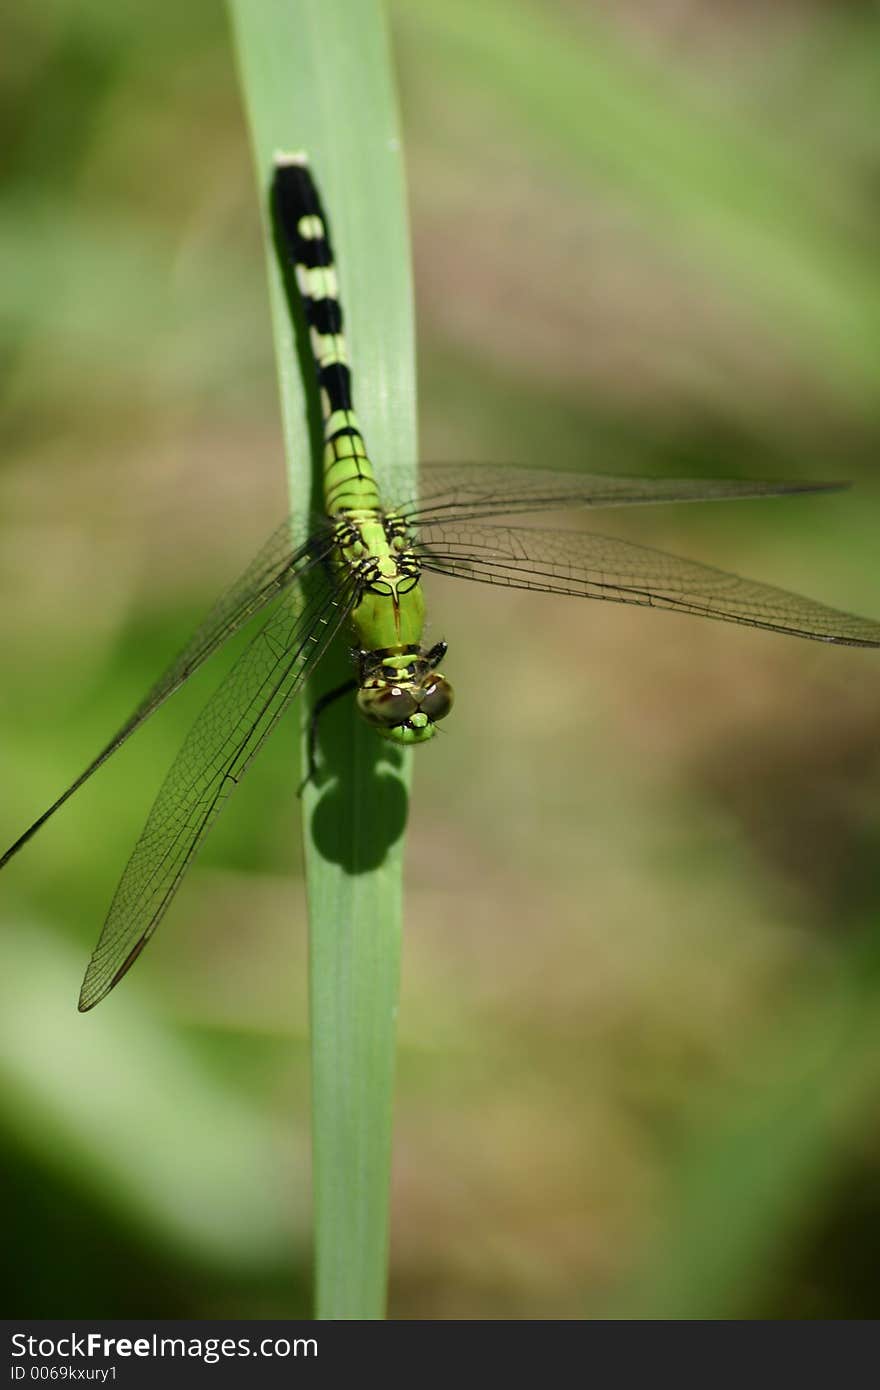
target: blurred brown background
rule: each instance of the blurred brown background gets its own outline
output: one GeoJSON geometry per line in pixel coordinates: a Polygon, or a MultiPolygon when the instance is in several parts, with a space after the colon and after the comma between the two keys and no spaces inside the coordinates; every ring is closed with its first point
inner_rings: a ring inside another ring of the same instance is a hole
{"type": "MultiPolygon", "coordinates": [[[[880,656],[670,615],[438,582],[431,589],[434,636],[446,636],[459,700],[446,737],[418,757],[411,818],[395,1158],[391,1317],[875,1317],[880,1310],[877,1100],[880,1096],[880,656]]],[[[652,473],[854,479],[853,494],[601,517],[597,529],[631,536],[880,617],[878,450],[880,365],[880,16],[871,2],[548,0],[411,1],[391,8],[405,134],[417,286],[422,455],[652,473]]],[[[287,506],[257,206],[224,14],[206,0],[174,8],[56,0],[6,17],[0,95],[8,140],[2,209],[4,440],[0,470],[0,840],[9,841],[77,773],[287,506]]],[[[0,896],[0,1119],[6,1191],[7,1316],[306,1316],[310,1239],[304,908],[294,781],[295,720],[286,720],[210,840],[138,972],[93,1016],[75,1014],[77,987],[113,887],[166,765],[220,668],[180,695],[4,874],[0,896]]]]}

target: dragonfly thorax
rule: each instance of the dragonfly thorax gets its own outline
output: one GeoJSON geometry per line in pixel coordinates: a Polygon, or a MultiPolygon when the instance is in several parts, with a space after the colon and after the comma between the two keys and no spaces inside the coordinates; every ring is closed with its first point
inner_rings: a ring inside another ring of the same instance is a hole
{"type": "Polygon", "coordinates": [[[346,509],[335,521],[335,540],[340,560],[368,587],[386,596],[408,593],[420,579],[420,566],[414,552],[408,530],[402,519],[377,508],[346,509]]]}
{"type": "Polygon", "coordinates": [[[424,597],[420,582],[421,566],[403,521],[377,508],[346,509],[334,522],[335,566],[355,581],[358,596],[351,614],[351,621],[358,650],[364,652],[386,651],[420,656],[424,616],[424,597]]]}
{"type": "Polygon", "coordinates": [[[359,652],[360,671],[357,704],[362,715],[379,734],[398,743],[413,744],[425,742],[434,736],[437,722],[451,712],[454,696],[452,686],[437,668],[447,649],[446,643],[442,642],[428,650],[415,646],[359,652]]]}

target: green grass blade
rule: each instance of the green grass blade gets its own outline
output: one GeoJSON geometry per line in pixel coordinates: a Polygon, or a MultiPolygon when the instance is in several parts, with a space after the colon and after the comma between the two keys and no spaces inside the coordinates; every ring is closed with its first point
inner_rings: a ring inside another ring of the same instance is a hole
{"type": "MultiPolygon", "coordinates": [[[[11,1135],[37,1173],[45,1172],[61,1183],[75,1209],[74,1192],[81,1187],[104,1214],[107,1230],[145,1231],[150,1249],[168,1249],[195,1266],[232,1273],[278,1266],[293,1241],[304,1244],[306,1204],[281,1192],[278,1136],[273,1122],[257,1099],[242,1093],[235,1079],[218,1071],[185,1036],[166,1029],[134,989],[122,1008],[98,1010],[89,1029],[69,1007],[70,983],[81,971],[81,951],[34,914],[11,908],[0,936],[0,1138],[10,1171],[14,1165],[8,1145],[11,1135]],[[281,1223],[279,1210],[290,1215],[281,1223]]],[[[305,1139],[300,1126],[292,1151],[298,1155],[305,1139]]]]}
{"type": "MultiPolygon", "coordinates": [[[[266,190],[275,148],[308,150],[331,225],[353,365],[355,401],[381,485],[383,465],[416,463],[415,380],[410,262],[397,117],[384,12],[373,0],[230,0],[263,206],[275,338],[294,511],[306,505],[313,482],[314,438],[310,439],[302,374],[266,219],[266,190]]],[[[344,701],[321,724],[322,777],[303,796],[309,908],[317,1315],[322,1318],[378,1318],[385,1312],[394,1038],[399,973],[403,830],[406,819],[409,764],[355,719],[351,701],[344,701]]],[[[306,703],[351,673],[343,643],[325,662],[306,703]]]]}

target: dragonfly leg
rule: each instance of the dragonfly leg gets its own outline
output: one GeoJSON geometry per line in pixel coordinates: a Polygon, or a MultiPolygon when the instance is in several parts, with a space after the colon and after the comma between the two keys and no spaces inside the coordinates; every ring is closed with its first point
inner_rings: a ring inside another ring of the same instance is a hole
{"type": "Polygon", "coordinates": [[[309,726],[307,753],[308,766],[306,774],[296,794],[300,797],[306,785],[317,778],[317,741],[319,722],[325,710],[339,699],[358,689],[358,679],[351,678],[322,695],[316,703],[312,711],[309,726]]]}

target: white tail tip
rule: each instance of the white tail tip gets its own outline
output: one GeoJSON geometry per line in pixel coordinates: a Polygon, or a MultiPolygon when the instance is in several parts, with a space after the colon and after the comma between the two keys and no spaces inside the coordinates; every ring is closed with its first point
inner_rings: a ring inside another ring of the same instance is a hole
{"type": "Polygon", "coordinates": [[[274,167],[307,166],[309,162],[307,153],[301,150],[288,152],[287,151],[276,150],[273,157],[274,167]]]}

